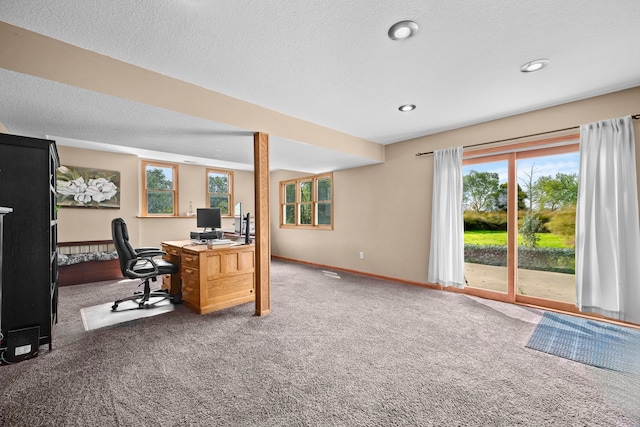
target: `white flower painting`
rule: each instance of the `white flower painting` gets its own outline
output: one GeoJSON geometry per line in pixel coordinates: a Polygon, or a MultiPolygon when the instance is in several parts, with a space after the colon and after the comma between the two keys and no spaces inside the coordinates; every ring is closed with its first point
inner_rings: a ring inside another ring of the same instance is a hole
{"type": "Polygon", "coordinates": [[[120,172],[116,171],[103,170],[69,166],[60,166],[57,171],[57,204],[62,207],[82,207],[105,208],[119,208],[120,202],[119,192],[120,180],[120,172]]]}

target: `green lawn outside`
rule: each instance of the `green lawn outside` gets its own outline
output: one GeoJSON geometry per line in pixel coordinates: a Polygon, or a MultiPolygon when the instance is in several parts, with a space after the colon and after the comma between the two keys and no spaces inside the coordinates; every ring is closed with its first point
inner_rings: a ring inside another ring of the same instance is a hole
{"type": "MultiPolygon", "coordinates": [[[[465,231],[464,236],[464,244],[487,245],[507,245],[507,232],[501,231],[473,230],[475,231],[465,231]]],[[[540,240],[538,242],[538,247],[557,248],[570,248],[574,246],[566,245],[562,236],[557,235],[550,233],[539,233],[540,240]]],[[[521,239],[519,235],[519,243],[521,239]]]]}

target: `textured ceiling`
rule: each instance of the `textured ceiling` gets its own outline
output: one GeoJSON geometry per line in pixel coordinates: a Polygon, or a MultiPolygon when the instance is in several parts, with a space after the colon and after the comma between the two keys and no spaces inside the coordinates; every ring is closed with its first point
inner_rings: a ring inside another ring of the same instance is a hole
{"type": "MultiPolygon", "coordinates": [[[[640,85],[640,58],[634,45],[640,38],[640,5],[637,0],[562,0],[515,1],[493,0],[359,0],[343,1],[321,0],[244,0],[224,1],[194,0],[112,0],[108,2],[80,0],[3,0],[0,4],[0,20],[96,52],[273,110],[377,143],[386,144],[640,85]],[[416,20],[420,28],[415,38],[394,42],[386,36],[391,24],[404,19],[416,20]],[[548,57],[550,65],[537,73],[520,73],[522,63],[548,57]],[[412,113],[400,113],[397,107],[408,102],[418,106],[412,113]]],[[[7,129],[110,144],[135,145],[141,148],[168,152],[179,138],[180,154],[201,158],[215,158],[244,165],[252,164],[250,131],[183,115],[3,70],[0,74],[0,121],[7,129]],[[33,121],[24,117],[36,104],[33,121]],[[54,100],[58,97],[72,98],[73,104],[54,100]],[[31,99],[16,101],[17,95],[31,99]]],[[[317,172],[369,164],[371,160],[282,139],[274,135],[272,162],[283,161],[281,167],[317,172]]]]}

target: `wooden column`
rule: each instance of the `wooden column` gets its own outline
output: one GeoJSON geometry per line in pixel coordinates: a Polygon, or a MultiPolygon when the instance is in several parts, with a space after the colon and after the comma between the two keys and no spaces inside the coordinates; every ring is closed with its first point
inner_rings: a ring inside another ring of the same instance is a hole
{"type": "Polygon", "coordinates": [[[255,204],[255,228],[256,246],[255,250],[256,262],[255,268],[256,286],[255,312],[256,316],[266,316],[271,312],[270,289],[270,222],[269,199],[270,195],[269,188],[270,175],[269,166],[269,135],[258,131],[254,136],[254,154],[255,204]]]}

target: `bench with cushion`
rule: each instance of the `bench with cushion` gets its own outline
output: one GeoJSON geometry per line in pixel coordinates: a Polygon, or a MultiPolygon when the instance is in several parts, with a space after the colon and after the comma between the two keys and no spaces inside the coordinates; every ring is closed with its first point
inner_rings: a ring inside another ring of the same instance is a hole
{"type": "Polygon", "coordinates": [[[63,286],[84,283],[97,282],[123,278],[121,273],[117,254],[112,240],[101,240],[99,241],[58,242],[58,264],[59,270],[58,281],[58,285],[63,286]]]}

